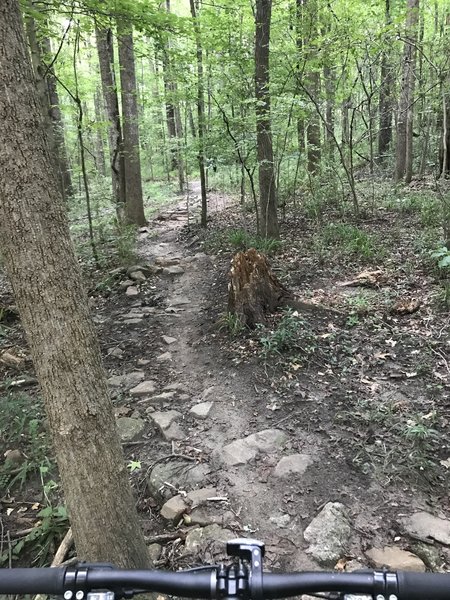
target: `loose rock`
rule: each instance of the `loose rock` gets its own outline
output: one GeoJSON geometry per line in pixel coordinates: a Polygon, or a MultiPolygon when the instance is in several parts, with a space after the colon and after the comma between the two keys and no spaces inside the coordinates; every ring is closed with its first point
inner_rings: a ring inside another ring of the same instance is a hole
{"type": "Polygon", "coordinates": [[[168,429],[173,422],[177,419],[182,416],[181,413],[175,410],[171,410],[164,412],[154,412],[149,415],[150,419],[159,427],[161,431],[168,429]]]}
{"type": "Polygon", "coordinates": [[[162,338],[164,342],[168,345],[170,345],[176,342],[177,340],[178,339],[169,336],[163,335],[162,338]]]}
{"type": "Polygon", "coordinates": [[[144,371],[135,371],[122,375],[117,375],[113,376],[108,379],[108,383],[111,387],[120,388],[125,388],[127,389],[138,384],[146,377],[144,371]]]}
{"type": "Polygon", "coordinates": [[[351,530],[348,518],[347,510],[343,504],[329,502],[322,510],[311,522],[304,532],[304,538],[310,545],[306,552],[312,555],[312,557],[324,566],[334,566],[338,559],[346,553],[347,548],[351,535],[351,530]]]}
{"type": "Polygon", "coordinates": [[[196,418],[200,420],[207,419],[210,413],[213,406],[213,402],[204,402],[195,405],[191,408],[189,412],[196,418]]]}
{"type": "Polygon", "coordinates": [[[194,490],[198,484],[203,484],[210,470],[207,464],[204,463],[196,465],[195,463],[181,459],[178,459],[168,462],[156,464],[147,478],[147,485],[149,493],[157,500],[164,501],[173,496],[175,493],[174,489],[189,491],[194,490]]]}
{"type": "Polygon", "coordinates": [[[144,282],[146,281],[146,277],[142,271],[138,270],[139,271],[135,271],[130,274],[131,279],[138,282],[144,282]]]}
{"type": "Polygon", "coordinates": [[[176,307],[178,306],[190,304],[191,301],[185,296],[178,296],[180,297],[172,298],[169,303],[169,307],[176,307]]]}
{"type": "Polygon", "coordinates": [[[185,546],[187,552],[199,552],[208,545],[208,550],[214,553],[225,553],[225,543],[234,537],[232,532],[229,530],[221,528],[219,525],[213,524],[202,528],[198,528],[188,533],[186,537],[185,546]],[[211,542],[217,543],[216,548],[212,550],[210,547],[211,542]]]}
{"type": "Polygon", "coordinates": [[[188,508],[181,495],[178,494],[165,502],[161,509],[160,513],[165,519],[173,521],[178,522],[182,515],[188,508]]]}
{"type": "Polygon", "coordinates": [[[148,554],[150,562],[150,565],[154,566],[156,562],[157,561],[158,561],[161,555],[162,550],[162,546],[161,545],[157,543],[153,543],[148,546],[148,554]]]}
{"type": "Polygon", "coordinates": [[[258,452],[256,448],[252,448],[247,445],[244,439],[239,439],[223,447],[216,455],[218,459],[226,465],[233,466],[244,464],[255,458],[258,452]]]}
{"type": "Polygon", "coordinates": [[[303,474],[306,470],[313,462],[313,458],[307,454],[293,454],[295,455],[286,456],[281,459],[276,466],[273,474],[275,477],[282,478],[287,477],[293,474],[303,474]]]}
{"type": "Polygon", "coordinates": [[[162,434],[166,441],[182,440],[186,438],[186,435],[184,431],[178,423],[172,423],[168,428],[162,431],[162,434]]]}
{"type": "Polygon", "coordinates": [[[402,523],[407,533],[424,538],[431,538],[445,545],[450,545],[450,521],[448,520],[437,517],[432,514],[422,511],[424,512],[417,512],[410,516],[401,520],[402,523]]]}
{"type": "Polygon", "coordinates": [[[171,383],[173,384],[169,384],[164,387],[164,390],[169,390],[169,391],[173,390],[174,391],[187,392],[187,389],[185,385],[181,383],[171,383]]]}
{"type": "Polygon", "coordinates": [[[191,503],[193,507],[200,506],[206,503],[208,499],[217,496],[217,492],[216,489],[211,487],[212,488],[203,488],[189,492],[187,495],[187,500],[191,503]]]}
{"type": "Polygon", "coordinates": [[[137,287],[133,286],[128,286],[125,292],[125,294],[129,297],[135,297],[135,296],[139,295],[139,291],[137,287]]]}
{"type": "Polygon", "coordinates": [[[424,562],[417,556],[410,552],[394,546],[390,547],[386,545],[383,549],[373,548],[367,551],[366,554],[376,568],[381,568],[385,566],[394,570],[415,571],[423,572],[426,570],[424,562]]]}
{"type": "Polygon", "coordinates": [[[136,397],[142,396],[154,393],[156,389],[156,383],[151,380],[146,380],[141,383],[132,389],[130,391],[130,395],[136,397]]]}
{"type": "Polygon", "coordinates": [[[142,419],[138,419],[129,417],[122,417],[116,420],[118,432],[121,440],[124,443],[135,441],[140,437],[145,428],[145,423],[142,419]]]}
{"type": "Polygon", "coordinates": [[[169,352],[167,352],[160,355],[156,358],[156,360],[161,362],[168,361],[172,360],[172,354],[169,352]]]}
{"type": "Polygon", "coordinates": [[[180,275],[184,273],[185,272],[183,268],[182,267],[178,265],[173,265],[175,266],[164,267],[162,270],[162,274],[167,276],[180,275]]]}
{"type": "Polygon", "coordinates": [[[288,436],[284,431],[276,429],[267,429],[250,435],[245,438],[245,441],[248,446],[256,448],[259,452],[268,453],[274,452],[288,440],[288,436]]]}

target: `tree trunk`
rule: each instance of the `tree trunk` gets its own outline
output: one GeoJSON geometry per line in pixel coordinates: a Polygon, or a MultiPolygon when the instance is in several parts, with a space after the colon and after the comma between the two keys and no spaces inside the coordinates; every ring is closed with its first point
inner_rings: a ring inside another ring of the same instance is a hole
{"type": "Polygon", "coordinates": [[[261,235],[266,238],[279,238],[279,229],[277,211],[277,197],[270,115],[269,63],[270,28],[272,0],[256,0],[255,33],[255,86],[256,108],[257,156],[259,168],[260,218],[261,235]]]}
{"type": "MultiPolygon", "coordinates": [[[[318,33],[318,9],[317,0],[303,0],[306,10],[308,43],[307,54],[307,72],[305,78],[306,84],[312,97],[318,99],[320,96],[320,73],[315,65],[311,65],[311,61],[314,57],[316,40],[318,33]]],[[[309,117],[306,131],[307,143],[308,171],[312,174],[316,173],[320,166],[321,152],[320,119],[319,115],[315,109],[309,117]]]]}
{"type": "MultiPolygon", "coordinates": [[[[181,119],[179,107],[177,83],[172,72],[171,63],[169,54],[170,50],[170,40],[168,40],[166,46],[163,50],[162,54],[163,58],[163,75],[165,94],[167,123],[172,163],[172,169],[176,169],[178,174],[179,189],[182,193],[185,187],[184,176],[184,167],[180,149],[183,134],[181,124],[181,119]]],[[[171,12],[170,0],[166,0],[166,8],[167,14],[171,12]]]]}
{"type": "Polygon", "coordinates": [[[146,547],[139,525],[116,429],[98,344],[89,313],[87,297],[84,293],[79,265],[70,238],[68,223],[47,143],[45,126],[26,49],[18,0],[4,0],[0,5],[0,88],[5,92],[0,95],[0,147],[0,248],[28,339],[34,364],[44,399],[58,464],[79,558],[91,561],[109,561],[124,567],[145,567],[148,563],[146,547]]]}
{"type": "Polygon", "coordinates": [[[117,23],[117,31],[119,46],[119,58],[121,87],[123,142],[125,174],[126,194],[125,214],[127,223],[142,226],[146,224],[146,220],[144,212],[140,157],[140,148],[135,63],[134,57],[133,34],[129,26],[119,19],[117,23]]]}
{"type": "MultiPolygon", "coordinates": [[[[392,140],[392,100],[391,96],[393,83],[392,78],[392,73],[391,54],[389,46],[390,40],[385,40],[385,46],[382,51],[381,63],[380,82],[379,104],[378,108],[379,116],[378,155],[379,162],[382,162],[386,156],[392,140]]],[[[391,26],[390,0],[385,0],[385,23],[387,28],[391,26]]]]}
{"type": "Polygon", "coordinates": [[[31,17],[27,17],[26,26],[36,87],[42,110],[48,131],[48,137],[62,191],[66,197],[73,195],[73,190],[64,137],[63,123],[60,110],[55,75],[52,68],[48,71],[42,59],[43,52],[50,54],[50,43],[48,38],[44,39],[42,46],[38,41],[35,20],[31,17]]]}
{"type": "Polygon", "coordinates": [[[108,133],[113,196],[116,207],[117,217],[120,224],[125,218],[126,192],[122,131],[114,66],[114,53],[113,34],[111,29],[101,29],[96,26],[96,40],[99,62],[105,111],[109,124],[108,133]]]}
{"type": "MultiPolygon", "coordinates": [[[[303,46],[304,26],[303,21],[304,17],[303,12],[304,3],[303,0],[296,0],[296,36],[297,58],[297,71],[298,71],[296,87],[296,93],[300,98],[302,91],[301,82],[304,59],[303,56],[303,46]]],[[[305,128],[304,115],[302,114],[297,117],[297,141],[299,154],[302,155],[305,151],[305,128]]]]}
{"type": "Polygon", "coordinates": [[[326,95],[325,135],[327,151],[331,159],[333,157],[335,145],[335,120],[334,115],[335,99],[336,77],[334,69],[329,65],[325,65],[323,71],[326,95]]]}
{"type": "Polygon", "coordinates": [[[400,100],[398,110],[396,160],[395,180],[398,182],[404,178],[406,183],[411,182],[412,172],[413,128],[413,109],[415,78],[416,44],[417,40],[417,28],[419,13],[419,0],[408,0],[406,23],[405,41],[403,59],[403,69],[400,100]]]}
{"type": "Polygon", "coordinates": [[[204,91],[203,56],[200,25],[197,14],[194,0],[190,0],[190,9],[193,22],[196,44],[197,70],[197,103],[198,125],[198,158],[201,186],[201,227],[207,227],[207,197],[206,186],[205,155],[205,114],[204,91]]]}
{"type": "Polygon", "coordinates": [[[96,88],[94,95],[94,99],[95,121],[94,125],[95,129],[95,151],[98,170],[103,177],[106,177],[106,165],[104,147],[104,143],[101,126],[105,119],[102,113],[101,98],[101,94],[99,88],[96,88]]]}

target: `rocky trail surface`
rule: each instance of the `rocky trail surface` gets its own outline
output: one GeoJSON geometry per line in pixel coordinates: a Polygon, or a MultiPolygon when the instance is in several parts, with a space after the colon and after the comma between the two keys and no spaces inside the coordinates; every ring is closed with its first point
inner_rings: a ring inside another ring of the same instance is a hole
{"type": "MultiPolygon", "coordinates": [[[[105,348],[120,434],[128,460],[142,467],[134,475],[141,510],[149,536],[151,556],[157,566],[181,566],[204,560],[214,560],[223,555],[223,541],[238,535],[256,537],[266,541],[268,562],[273,568],[300,569],[321,567],[351,569],[364,565],[420,570],[443,568],[449,560],[450,524],[438,507],[428,507],[426,499],[408,488],[388,490],[351,469],[330,441],[326,431],[295,427],[290,417],[291,412],[322,410],[320,391],[312,389],[293,398],[283,419],[273,409],[280,400],[255,371],[245,369],[225,357],[215,339],[208,311],[214,293],[217,271],[214,256],[208,256],[199,248],[198,239],[180,235],[199,202],[195,187],[189,215],[184,201],[160,215],[139,234],[139,264],[120,274],[122,291],[111,309],[111,300],[97,307],[96,319],[105,348]]],[[[209,211],[222,210],[230,200],[216,193],[210,201],[209,211]]]]}

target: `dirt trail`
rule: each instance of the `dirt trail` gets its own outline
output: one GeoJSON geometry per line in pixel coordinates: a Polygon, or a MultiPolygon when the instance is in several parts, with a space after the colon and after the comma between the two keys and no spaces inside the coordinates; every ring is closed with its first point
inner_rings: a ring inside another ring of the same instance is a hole
{"type": "MultiPolygon", "coordinates": [[[[208,477],[197,486],[213,485],[219,497],[229,497],[229,502],[220,505],[216,511],[234,515],[223,524],[235,534],[261,538],[267,543],[268,557],[270,565],[294,569],[317,568],[318,564],[333,567],[338,558],[355,559],[364,564],[369,562],[364,554],[368,547],[392,544],[399,561],[405,560],[404,548],[412,546],[404,537],[403,518],[420,510],[427,510],[427,500],[413,489],[384,489],[374,480],[355,470],[348,463],[341,439],[337,444],[327,426],[326,413],[334,414],[340,401],[333,394],[313,385],[290,398],[278,398],[268,383],[258,376],[258,370],[234,363],[222,354],[212,332],[208,313],[217,275],[216,259],[200,252],[195,241],[182,241],[181,230],[199,210],[199,184],[193,182],[189,201],[189,216],[185,201],[162,213],[141,236],[138,253],[143,263],[160,265],[165,270],[151,281],[163,304],[152,319],[159,327],[159,333],[174,339],[166,346],[160,344],[161,355],[154,357],[163,370],[166,386],[158,385],[160,392],[174,384],[188,393],[169,398],[159,407],[149,409],[148,419],[176,421],[175,435],[168,435],[167,422],[158,434],[165,439],[157,452],[161,455],[175,453],[187,454],[194,451],[209,468],[208,477]],[[290,417],[308,414],[300,426],[290,417]],[[192,408],[206,411],[200,420],[191,412],[192,408]],[[319,521],[309,526],[319,512],[319,521]]],[[[221,194],[210,194],[209,212],[224,210],[230,203],[230,199],[221,194]]],[[[155,457],[155,445],[148,443],[148,458],[155,457]]],[[[443,523],[437,521],[433,525],[438,531],[443,523]]],[[[139,299],[133,310],[141,311],[139,299]]],[[[141,356],[151,358],[150,349],[141,356]]],[[[231,533],[227,530],[222,534],[226,539],[231,533]]],[[[443,564],[438,554],[435,564],[443,564]]],[[[153,348],[159,343],[153,338],[153,348]]]]}

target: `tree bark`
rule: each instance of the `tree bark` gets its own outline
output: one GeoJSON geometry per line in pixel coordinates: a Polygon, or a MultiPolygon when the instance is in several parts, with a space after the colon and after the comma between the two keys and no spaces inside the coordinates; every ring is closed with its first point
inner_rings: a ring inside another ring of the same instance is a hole
{"type": "Polygon", "coordinates": [[[410,182],[412,177],[413,125],[413,110],[415,79],[415,72],[417,29],[419,13],[419,0],[408,0],[407,9],[405,40],[403,59],[403,69],[400,100],[398,110],[396,157],[396,161],[395,180],[398,182],[404,178],[406,183],[410,182]]]}
{"type": "MultiPolygon", "coordinates": [[[[297,73],[296,94],[301,98],[302,88],[300,82],[303,76],[302,72],[304,59],[303,58],[303,46],[304,26],[303,22],[304,16],[303,14],[304,4],[303,0],[296,0],[296,38],[297,60],[297,67],[298,75],[297,73]]],[[[304,115],[300,114],[297,118],[297,139],[299,155],[302,155],[305,151],[305,124],[304,115]]]]}
{"type": "MultiPolygon", "coordinates": [[[[185,187],[184,176],[184,167],[180,150],[181,142],[183,135],[181,124],[181,119],[177,95],[178,94],[177,83],[173,76],[169,54],[170,50],[170,40],[168,40],[165,48],[163,48],[163,76],[165,93],[167,124],[171,152],[172,164],[172,168],[177,170],[178,176],[179,188],[182,193],[185,187]]],[[[166,0],[166,10],[169,14],[171,10],[170,0],[166,0]]]]}
{"type": "Polygon", "coordinates": [[[42,110],[48,131],[48,138],[56,166],[61,188],[65,196],[73,196],[73,189],[64,136],[64,128],[59,103],[55,74],[53,69],[47,70],[43,60],[43,53],[51,54],[50,42],[48,38],[44,38],[41,44],[38,40],[35,20],[31,17],[27,17],[26,27],[36,87],[42,110]]]}
{"type": "MultiPolygon", "coordinates": [[[[316,66],[310,63],[314,57],[316,40],[318,33],[318,9],[317,0],[303,0],[303,3],[306,8],[305,15],[307,22],[306,27],[308,38],[308,47],[306,48],[307,58],[307,63],[305,81],[312,97],[315,98],[320,98],[320,73],[316,66]]],[[[307,145],[308,167],[309,173],[313,174],[317,172],[320,166],[321,152],[320,118],[315,109],[309,118],[306,130],[307,145]]]]}
{"type": "Polygon", "coordinates": [[[256,0],[255,31],[255,86],[256,108],[257,156],[259,168],[260,218],[261,235],[266,238],[279,238],[279,229],[277,211],[277,194],[272,140],[270,108],[269,69],[269,56],[271,13],[272,4],[271,0],[256,0]]]}
{"type": "MultiPolygon", "coordinates": [[[[378,162],[382,162],[386,156],[392,140],[392,88],[393,84],[392,77],[391,53],[388,45],[390,41],[386,39],[385,46],[382,51],[381,63],[380,82],[379,104],[378,108],[379,116],[378,154],[378,162]]],[[[385,22],[387,29],[391,24],[390,0],[385,0],[385,22]]]]}
{"type": "Polygon", "coordinates": [[[113,34],[111,28],[103,29],[96,27],[96,40],[105,110],[109,124],[108,133],[113,196],[116,207],[117,217],[120,224],[125,218],[126,193],[122,130],[120,116],[114,65],[114,55],[113,34]]]}
{"type": "Polygon", "coordinates": [[[87,297],[84,293],[79,265],[70,239],[69,228],[47,141],[47,135],[26,49],[18,0],[4,0],[0,5],[0,88],[4,93],[0,94],[0,147],[0,249],[30,345],[30,350],[44,399],[66,501],[72,525],[78,556],[89,561],[110,561],[127,568],[148,566],[147,551],[139,525],[115,424],[95,331],[90,318],[87,297]]]}
{"type": "Polygon", "coordinates": [[[190,0],[190,8],[194,29],[196,45],[197,71],[197,89],[198,141],[198,159],[201,187],[201,227],[207,227],[207,201],[205,159],[205,113],[204,90],[203,54],[200,25],[198,19],[197,13],[194,0],[190,0]]]}
{"type": "Polygon", "coordinates": [[[119,46],[119,58],[121,87],[123,142],[126,191],[125,215],[127,223],[142,226],[146,224],[146,220],[144,212],[140,157],[140,147],[138,117],[137,95],[133,38],[133,33],[129,26],[119,19],[117,23],[117,31],[119,46]]]}

